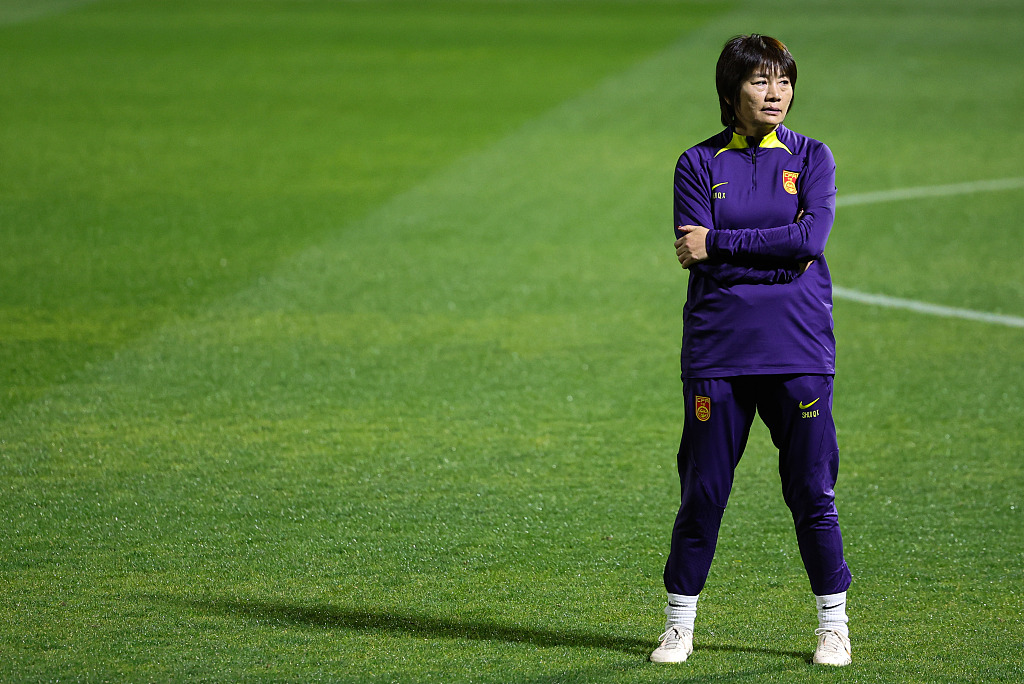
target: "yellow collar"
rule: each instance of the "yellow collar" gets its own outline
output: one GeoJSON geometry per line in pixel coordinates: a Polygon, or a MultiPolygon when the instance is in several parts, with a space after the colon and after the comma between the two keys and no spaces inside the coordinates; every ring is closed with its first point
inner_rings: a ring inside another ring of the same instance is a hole
{"type": "MultiPolygon", "coordinates": [[[[778,139],[777,131],[773,131],[760,140],[759,148],[768,148],[783,149],[792,154],[788,147],[778,139]]],[[[732,138],[726,147],[723,148],[716,153],[716,157],[720,154],[728,150],[735,150],[748,149],[749,145],[746,137],[740,135],[734,131],[732,138]]]]}

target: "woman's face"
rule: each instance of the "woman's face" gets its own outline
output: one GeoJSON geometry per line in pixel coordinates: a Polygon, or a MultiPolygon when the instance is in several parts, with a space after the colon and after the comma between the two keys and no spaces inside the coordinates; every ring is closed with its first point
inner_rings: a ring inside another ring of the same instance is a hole
{"type": "Polygon", "coordinates": [[[768,134],[784,121],[793,98],[793,90],[789,78],[785,75],[768,73],[764,70],[756,70],[741,85],[738,101],[733,104],[737,121],[735,129],[740,135],[762,137],[768,134]]]}

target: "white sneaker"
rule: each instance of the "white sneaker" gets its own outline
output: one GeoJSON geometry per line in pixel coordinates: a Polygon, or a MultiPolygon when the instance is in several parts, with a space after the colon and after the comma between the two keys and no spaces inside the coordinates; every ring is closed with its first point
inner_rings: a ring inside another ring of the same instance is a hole
{"type": "Polygon", "coordinates": [[[684,663],[693,650],[693,632],[676,625],[672,625],[659,637],[660,645],[650,654],[650,661],[656,663],[684,663]]]}
{"type": "Polygon", "coordinates": [[[815,629],[815,635],[819,638],[812,662],[815,664],[835,666],[845,666],[852,663],[852,652],[850,640],[847,636],[831,629],[815,629]]]}

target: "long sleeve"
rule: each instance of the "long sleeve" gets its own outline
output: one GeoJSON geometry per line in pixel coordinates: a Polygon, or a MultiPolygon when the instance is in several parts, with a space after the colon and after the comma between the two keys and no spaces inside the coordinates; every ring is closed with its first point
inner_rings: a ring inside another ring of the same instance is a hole
{"type": "Polygon", "coordinates": [[[750,229],[716,230],[708,236],[708,255],[726,261],[743,258],[780,259],[801,262],[817,258],[822,255],[834,221],[836,192],[834,159],[828,147],[822,144],[816,147],[808,156],[801,175],[805,176],[798,185],[800,206],[804,212],[801,220],[777,227],[750,229]]]}
{"type": "MultiPolygon", "coordinates": [[[[685,225],[700,225],[709,229],[708,238],[719,231],[715,229],[711,206],[711,183],[704,170],[694,165],[693,161],[685,155],[677,163],[674,181],[674,198],[675,237],[681,237],[679,227],[685,225]]],[[[730,262],[727,255],[717,254],[713,258],[689,267],[691,272],[710,278],[722,285],[747,284],[776,284],[790,282],[800,274],[800,266],[794,261],[790,263],[759,264],[730,262]]]]}

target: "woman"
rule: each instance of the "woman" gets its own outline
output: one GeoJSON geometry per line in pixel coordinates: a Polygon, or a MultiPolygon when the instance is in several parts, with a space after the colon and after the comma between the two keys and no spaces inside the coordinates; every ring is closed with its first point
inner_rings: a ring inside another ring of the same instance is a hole
{"type": "Polygon", "coordinates": [[[678,458],[681,498],[664,575],[668,598],[666,629],[650,660],[662,663],[684,662],[691,653],[697,600],[707,578],[736,467],[742,455],[755,414],[760,414],[778,451],[784,498],[792,513],[800,552],[818,606],[819,626],[813,663],[841,666],[851,663],[845,596],[852,577],[845,562],[833,491],[838,469],[838,448],[832,409],[835,344],[832,328],[831,279],[823,253],[833,221],[836,191],[834,159],[827,146],[782,126],[793,101],[798,69],[786,46],[774,38],[753,34],[728,40],[717,63],[716,78],[724,131],[684,152],[676,165],[674,202],[677,260],[689,273],[681,357],[686,412],[678,458]]]}

